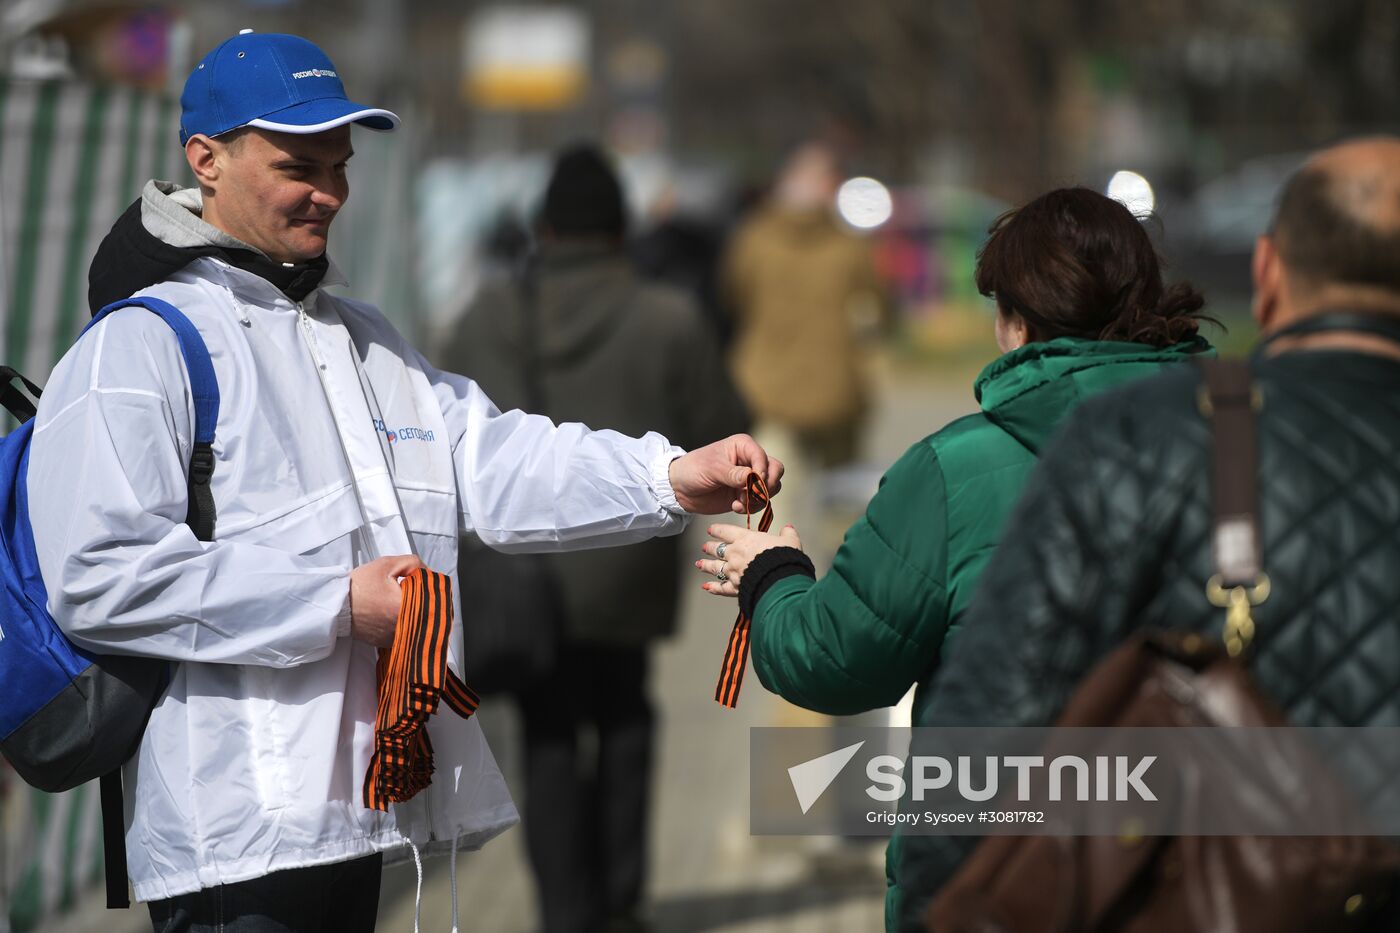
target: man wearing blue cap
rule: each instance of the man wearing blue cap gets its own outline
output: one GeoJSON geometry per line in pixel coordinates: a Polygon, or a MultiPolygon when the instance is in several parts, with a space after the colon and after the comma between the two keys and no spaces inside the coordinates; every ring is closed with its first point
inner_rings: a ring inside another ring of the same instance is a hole
{"type": "MultiPolygon", "coordinates": [[[[783,466],[741,435],[684,454],[654,432],[637,439],[495,407],[472,380],[433,369],[374,308],[321,290],[345,281],[325,255],[329,227],[347,198],[352,123],[387,131],[399,125],[395,114],[350,102],[331,60],[304,38],[243,32],[204,57],[182,94],[181,140],[198,189],[152,181],[114,227],[93,260],[89,298],[94,308],[135,293],[169,301],[192,321],[209,350],[221,396],[213,446],[214,533],[202,541],[186,523],[195,413],[182,354],[169,326],[139,309],[118,311],[96,324],[57,365],[36,418],[28,481],[36,545],[53,615],[76,643],[95,651],[177,661],[136,755],[127,767],[126,849],[136,898],[148,902],[158,931],[349,931],[373,929],[382,853],[478,847],[519,818],[476,720],[443,713],[428,723],[437,766],[430,788],[383,813],[361,803],[375,725],[377,649],[392,642],[399,601],[397,578],[422,565],[455,576],[458,534],[470,531],[499,550],[567,549],[627,543],[682,530],[688,513],[733,509],[751,467],[776,486],[783,466]]],[[[451,637],[451,665],[462,670],[460,628],[451,637]]]]}

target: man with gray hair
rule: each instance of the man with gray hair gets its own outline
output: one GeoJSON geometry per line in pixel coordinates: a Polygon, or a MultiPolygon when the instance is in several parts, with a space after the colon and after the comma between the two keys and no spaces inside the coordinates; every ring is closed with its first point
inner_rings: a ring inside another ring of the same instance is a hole
{"type": "MultiPolygon", "coordinates": [[[[1254,607],[1251,669],[1259,685],[1300,726],[1391,726],[1400,721],[1400,439],[1400,138],[1382,137],[1347,142],[1315,155],[1285,186],[1271,230],[1258,239],[1253,261],[1254,315],[1264,337],[1251,367],[1257,396],[1258,517],[1263,569],[1272,585],[1266,600],[1254,607]]],[[[1041,460],[987,570],[962,632],[944,658],[924,726],[1039,726],[1052,724],[1080,679],[1136,628],[1189,628],[1218,637],[1225,612],[1206,596],[1212,563],[1211,429],[1198,408],[1199,369],[1184,367],[1083,403],[1041,460]]],[[[921,930],[929,898],[948,880],[975,840],[915,835],[907,841],[901,873],[910,891],[900,930],[921,930]]]]}

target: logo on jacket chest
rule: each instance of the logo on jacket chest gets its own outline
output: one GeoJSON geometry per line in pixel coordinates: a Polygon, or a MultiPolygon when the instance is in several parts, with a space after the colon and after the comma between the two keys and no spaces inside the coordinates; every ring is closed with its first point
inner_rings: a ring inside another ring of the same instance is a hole
{"type": "Polygon", "coordinates": [[[414,440],[428,442],[435,441],[434,431],[414,426],[404,426],[392,428],[387,425],[383,419],[372,419],[375,430],[385,435],[388,442],[392,444],[401,441],[410,441],[414,440]]]}

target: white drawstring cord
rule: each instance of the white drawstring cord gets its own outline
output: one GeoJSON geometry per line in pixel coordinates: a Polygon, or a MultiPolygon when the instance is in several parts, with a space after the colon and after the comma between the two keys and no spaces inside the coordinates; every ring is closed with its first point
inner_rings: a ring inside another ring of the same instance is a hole
{"type": "Polygon", "coordinates": [[[458,908],[458,885],[456,868],[457,854],[457,849],[460,836],[455,834],[451,854],[451,883],[452,905],[452,933],[459,933],[458,922],[459,913],[458,908]]]}
{"type": "Polygon", "coordinates": [[[417,875],[417,885],[415,905],[414,933],[419,933],[419,926],[421,910],[421,901],[423,877],[423,868],[420,853],[416,846],[410,838],[408,841],[413,853],[417,875]]]}

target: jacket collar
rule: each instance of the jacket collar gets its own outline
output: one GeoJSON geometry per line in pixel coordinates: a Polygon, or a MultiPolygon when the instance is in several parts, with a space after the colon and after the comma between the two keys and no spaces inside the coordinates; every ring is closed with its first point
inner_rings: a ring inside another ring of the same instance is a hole
{"type": "Polygon", "coordinates": [[[1030,450],[1038,452],[1054,433],[1057,423],[1084,398],[1115,385],[1153,373],[1163,367],[1192,358],[1196,354],[1215,354],[1208,342],[1200,337],[1164,348],[1130,342],[1089,340],[1067,337],[1029,344],[990,363],[975,382],[975,392],[984,414],[1030,450]]]}
{"type": "Polygon", "coordinates": [[[317,287],[301,299],[293,298],[266,277],[254,271],[229,261],[227,257],[220,255],[208,255],[199,259],[207,259],[221,269],[229,287],[245,292],[249,289],[271,288],[277,296],[296,303],[299,299],[311,303],[322,288],[349,285],[349,281],[340,268],[333,260],[327,259],[325,271],[317,287]]]}
{"type": "MultiPolygon", "coordinates": [[[[173,183],[151,179],[143,190],[141,202],[141,224],[149,233],[170,246],[192,248],[211,246],[250,253],[268,263],[276,263],[262,251],[211,225],[202,219],[202,192],[197,188],[181,188],[173,183]]],[[[343,273],[327,254],[324,265],[315,260],[295,266],[308,266],[314,263],[324,269],[317,278],[318,287],[349,284],[343,273]]],[[[241,262],[229,262],[235,267],[267,279],[275,285],[280,284],[262,271],[255,258],[241,262]]],[[[295,264],[277,263],[278,267],[291,267],[295,264]]]]}
{"type": "Polygon", "coordinates": [[[1141,362],[1165,362],[1182,359],[1213,349],[1207,341],[1198,335],[1190,340],[1164,348],[1131,342],[1091,340],[1071,337],[1029,343],[994,360],[985,367],[975,381],[975,395],[984,408],[993,407],[1012,397],[1069,374],[1102,366],[1141,362]]]}
{"type": "Polygon", "coordinates": [[[198,189],[181,189],[172,183],[152,181],[146,185],[141,198],[124,212],[100,245],[89,271],[89,306],[93,313],[111,302],[125,298],[166,279],[198,258],[212,257],[264,279],[293,301],[300,301],[322,285],[345,283],[343,274],[327,279],[331,264],[325,255],[303,263],[289,264],[277,263],[260,251],[202,220],[202,199],[198,189]]]}

